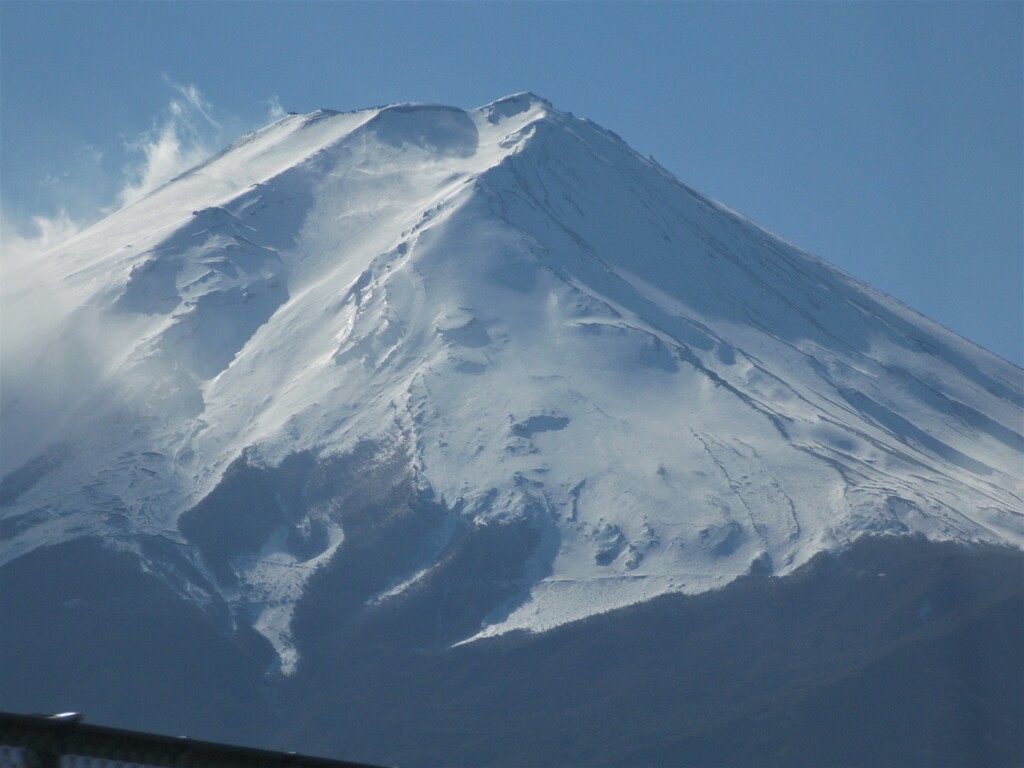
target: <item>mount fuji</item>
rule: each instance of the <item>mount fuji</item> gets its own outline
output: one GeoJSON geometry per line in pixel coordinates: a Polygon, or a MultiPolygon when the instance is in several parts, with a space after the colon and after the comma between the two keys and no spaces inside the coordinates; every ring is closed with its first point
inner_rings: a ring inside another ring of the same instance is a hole
{"type": "MultiPolygon", "coordinates": [[[[89,612],[87,637],[176,626],[193,651],[230,705],[181,692],[183,705],[217,718],[225,732],[258,742],[257,709],[298,747],[360,742],[357,725],[327,726],[308,698],[329,659],[335,695],[381,684],[358,680],[387,647],[449,661],[567,636],[660,606],[730,594],[755,577],[773,585],[869,547],[897,547],[875,571],[899,570],[901,546],[941,552],[946,560],[983,552],[1001,563],[996,591],[1014,587],[1024,541],[1024,372],[695,191],[612,134],[531,94],[517,94],[474,110],[403,104],[346,113],[292,114],[239,140],[221,153],[47,253],[4,299],[0,559],[5,615],[20,625],[6,644],[4,706],[44,706],[75,671],[51,672],[50,689],[19,678],[25,655],[42,649],[56,615],[89,612]]],[[[154,650],[128,646],[92,666],[95,677],[154,650]]],[[[419,760],[415,753],[360,747],[362,758],[419,760]]],[[[579,751],[556,753],[556,762],[596,762],[579,751]]]]}

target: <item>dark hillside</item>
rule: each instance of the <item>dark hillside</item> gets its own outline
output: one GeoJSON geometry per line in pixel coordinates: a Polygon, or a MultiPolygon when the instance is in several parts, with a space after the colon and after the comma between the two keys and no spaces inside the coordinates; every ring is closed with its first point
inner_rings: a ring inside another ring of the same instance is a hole
{"type": "Polygon", "coordinates": [[[406,765],[976,765],[1020,765],[1024,752],[1024,557],[1014,550],[929,543],[916,537],[864,540],[840,556],[821,555],[792,577],[751,575],[718,592],[694,597],[669,596],[536,636],[511,635],[438,654],[381,645],[388,619],[366,635],[379,640],[363,645],[349,637],[332,658],[312,657],[289,687],[295,724],[289,733],[333,753],[346,746],[350,757],[406,765]]]}
{"type": "MultiPolygon", "coordinates": [[[[413,605],[374,612],[341,598],[336,619],[296,625],[317,636],[297,638],[304,655],[297,674],[284,680],[264,677],[270,650],[251,634],[235,633],[224,606],[187,604],[125,553],[112,553],[90,539],[39,550],[0,568],[0,709],[19,712],[83,710],[90,722],[402,766],[460,765],[1020,766],[1024,755],[1024,555],[1008,548],[929,543],[914,537],[865,539],[840,556],[823,555],[785,579],[754,573],[713,594],[665,597],[538,635],[514,634],[444,651],[435,644],[445,621],[464,621],[453,601],[474,594],[428,587],[409,598],[413,605]]],[[[452,567],[479,557],[499,557],[501,541],[468,539],[452,567]]],[[[336,578],[325,578],[315,598],[319,615],[328,610],[336,578]]]]}

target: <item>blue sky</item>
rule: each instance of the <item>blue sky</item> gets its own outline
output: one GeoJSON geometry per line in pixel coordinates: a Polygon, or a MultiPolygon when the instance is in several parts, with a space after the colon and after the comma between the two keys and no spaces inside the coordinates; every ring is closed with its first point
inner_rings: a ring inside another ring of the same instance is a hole
{"type": "Polygon", "coordinates": [[[1024,364],[1024,209],[1022,3],[473,3],[19,2],[0,2],[0,187],[4,252],[58,238],[161,179],[163,175],[267,121],[280,110],[351,109],[398,101],[439,102],[472,108],[518,90],[534,90],[561,109],[595,120],[699,189],[1005,358],[1024,364]]]}

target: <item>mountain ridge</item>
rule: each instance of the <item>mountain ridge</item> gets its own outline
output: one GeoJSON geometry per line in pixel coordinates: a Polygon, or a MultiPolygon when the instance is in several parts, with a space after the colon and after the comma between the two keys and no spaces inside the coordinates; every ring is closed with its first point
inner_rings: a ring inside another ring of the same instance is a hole
{"type": "MultiPolygon", "coordinates": [[[[54,541],[98,534],[157,569],[169,567],[141,550],[141,537],[166,536],[202,578],[185,581],[182,591],[222,600],[275,647],[286,674],[301,662],[290,624],[311,578],[347,557],[361,557],[368,592],[352,591],[352,609],[404,603],[451,568],[487,583],[444,635],[453,644],[519,629],[538,631],[664,594],[718,589],[757,565],[783,574],[865,535],[923,533],[933,538],[1023,545],[1021,371],[688,187],[614,135],[527,92],[473,110],[406,104],[347,113],[293,114],[248,136],[52,252],[36,300],[52,285],[70,307],[56,347],[77,399],[55,408],[64,440],[36,436],[17,418],[32,389],[18,386],[3,398],[3,417],[33,448],[4,463],[4,563],[54,541]],[[409,540],[387,557],[371,521],[409,540]],[[75,378],[83,348],[93,373],[75,378]]],[[[51,365],[52,347],[27,369],[30,385],[51,365]]]]}

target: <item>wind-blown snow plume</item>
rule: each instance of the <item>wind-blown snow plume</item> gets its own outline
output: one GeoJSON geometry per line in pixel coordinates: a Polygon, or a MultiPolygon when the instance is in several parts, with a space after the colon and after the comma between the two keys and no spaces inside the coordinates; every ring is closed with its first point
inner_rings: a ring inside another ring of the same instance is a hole
{"type": "Polygon", "coordinates": [[[39,215],[32,216],[29,222],[30,234],[21,234],[4,212],[0,212],[0,247],[2,254],[0,261],[0,284],[5,283],[10,286],[21,280],[32,280],[31,276],[24,275],[42,254],[69,239],[82,228],[81,222],[73,220],[66,210],[60,208],[53,216],[39,215]]]}
{"type": "MultiPolygon", "coordinates": [[[[34,214],[25,222],[16,222],[5,208],[0,213],[0,406],[5,422],[0,448],[0,472],[5,472],[35,454],[59,434],[61,418],[95,382],[100,371],[117,357],[117,321],[108,316],[101,322],[97,308],[76,307],[79,326],[72,332],[67,326],[67,315],[78,302],[60,281],[50,282],[46,276],[63,258],[60,247],[95,220],[140,200],[166,182],[211,156],[225,141],[225,124],[238,125],[238,117],[216,118],[214,109],[196,85],[178,83],[165,75],[164,84],[174,94],[150,129],[123,143],[129,159],[120,167],[114,199],[98,197],[96,190],[110,185],[91,183],[83,184],[63,177],[47,186],[55,197],[56,212],[34,214]],[[63,196],[73,196],[81,216],[72,217],[61,205],[63,196]],[[46,301],[37,300],[36,289],[46,283],[46,301]]],[[[284,115],[276,96],[267,105],[272,120],[284,115]]],[[[86,150],[99,174],[102,154],[93,147],[86,150]]]]}
{"type": "MultiPolygon", "coordinates": [[[[195,84],[181,84],[164,75],[163,84],[172,94],[149,128],[104,151],[93,146],[82,146],[76,151],[73,166],[56,173],[49,173],[38,182],[48,202],[27,216],[14,216],[12,201],[5,198],[2,213],[2,266],[9,268],[24,263],[30,254],[43,252],[57,245],[85,226],[144,196],[172,178],[206,159],[236,135],[252,128],[255,121],[223,112],[210,103],[195,84]],[[124,155],[123,163],[111,159],[124,155]],[[107,162],[116,162],[113,168],[106,167],[107,162]]],[[[285,115],[277,96],[266,101],[266,119],[274,121],[285,115]]]]}
{"type": "Polygon", "coordinates": [[[165,78],[177,94],[169,103],[164,120],[148,132],[127,144],[128,152],[140,158],[124,168],[126,182],[118,195],[119,206],[131,204],[179,174],[210,156],[221,144],[221,126],[212,116],[212,108],[195,85],[182,85],[165,78]]]}
{"type": "Polygon", "coordinates": [[[267,115],[267,119],[272,122],[275,122],[285,116],[285,111],[280,103],[278,96],[275,93],[267,102],[268,108],[267,115]]]}

